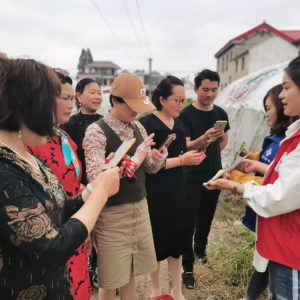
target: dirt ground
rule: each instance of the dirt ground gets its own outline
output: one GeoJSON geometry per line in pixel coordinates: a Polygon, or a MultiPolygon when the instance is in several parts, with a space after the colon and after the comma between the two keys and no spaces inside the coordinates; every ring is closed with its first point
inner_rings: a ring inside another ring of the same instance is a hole
{"type": "MultiPolygon", "coordinates": [[[[218,266],[210,265],[210,269],[199,264],[195,264],[194,269],[194,273],[196,281],[195,289],[191,290],[187,289],[183,286],[183,293],[186,300],[237,300],[243,297],[244,287],[239,287],[227,285],[221,275],[218,266]]],[[[229,243],[235,239],[234,232],[236,226],[242,226],[235,222],[240,220],[245,208],[244,204],[241,203],[238,207],[232,202],[231,193],[222,192],[220,197],[218,206],[209,238],[209,243],[208,248],[213,249],[217,247],[220,240],[225,240],[229,243]]],[[[137,288],[136,292],[137,300],[149,300],[151,290],[150,286],[150,276],[141,276],[136,278],[137,288]]],[[[165,294],[170,294],[171,288],[171,281],[168,270],[167,262],[165,260],[161,265],[161,282],[162,292],[165,294]]],[[[98,298],[97,291],[94,287],[92,300],[97,300],[98,298]]],[[[263,300],[268,298],[264,296],[259,299],[263,300]]],[[[121,298],[117,297],[115,298],[119,300],[121,298]]]]}

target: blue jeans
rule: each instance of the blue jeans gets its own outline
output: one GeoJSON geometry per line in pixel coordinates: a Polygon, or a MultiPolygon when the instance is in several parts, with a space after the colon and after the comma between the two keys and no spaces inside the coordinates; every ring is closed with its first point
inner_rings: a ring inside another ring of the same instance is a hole
{"type": "Polygon", "coordinates": [[[272,300],[300,300],[300,273],[299,271],[277,263],[270,261],[269,264],[269,287],[271,295],[270,298],[272,300]]]}

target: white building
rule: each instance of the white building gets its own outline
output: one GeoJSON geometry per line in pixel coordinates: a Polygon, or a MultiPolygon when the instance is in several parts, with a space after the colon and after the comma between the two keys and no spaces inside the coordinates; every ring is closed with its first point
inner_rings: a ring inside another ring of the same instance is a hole
{"type": "Polygon", "coordinates": [[[216,53],[215,57],[217,60],[217,70],[220,76],[220,89],[222,90],[230,83],[242,77],[267,67],[271,66],[291,60],[299,55],[300,43],[300,30],[290,30],[282,31],[278,30],[264,22],[260,25],[246,32],[231,40],[216,53]]]}

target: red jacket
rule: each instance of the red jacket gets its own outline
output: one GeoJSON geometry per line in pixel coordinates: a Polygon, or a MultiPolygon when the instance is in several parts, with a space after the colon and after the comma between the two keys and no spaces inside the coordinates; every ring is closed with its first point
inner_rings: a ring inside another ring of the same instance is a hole
{"type": "MultiPolygon", "coordinates": [[[[289,212],[266,218],[258,216],[257,241],[256,248],[260,255],[270,260],[294,269],[300,270],[300,209],[298,209],[291,211],[287,202],[292,201],[290,198],[286,199],[281,199],[279,192],[277,201],[284,201],[287,205],[287,211],[290,210],[289,212]]],[[[278,180],[280,167],[285,158],[288,157],[292,151],[294,156],[296,152],[295,150],[299,146],[300,140],[300,130],[297,130],[294,134],[284,141],[283,141],[275,158],[267,173],[263,183],[263,185],[273,184],[277,181],[276,188],[286,188],[285,184],[278,180]]],[[[289,170],[281,170],[281,176],[285,173],[285,181],[291,180],[299,182],[299,189],[297,182],[294,186],[294,194],[298,194],[300,189],[300,178],[295,178],[295,170],[299,168],[300,158],[299,161],[296,160],[293,169],[289,164],[289,170]]],[[[300,203],[300,198],[297,197],[296,202],[299,199],[299,205],[300,203]]],[[[277,204],[275,200],[274,206],[277,204]]]]}

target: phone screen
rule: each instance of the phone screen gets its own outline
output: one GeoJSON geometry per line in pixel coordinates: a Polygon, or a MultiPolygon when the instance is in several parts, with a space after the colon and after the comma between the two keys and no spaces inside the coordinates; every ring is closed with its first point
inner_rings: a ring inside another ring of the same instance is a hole
{"type": "Polygon", "coordinates": [[[124,156],[130,149],[135,142],[137,140],[134,138],[132,139],[131,139],[122,143],[120,147],[116,150],[114,157],[111,159],[109,163],[104,166],[103,170],[104,170],[117,166],[124,156]]]}

